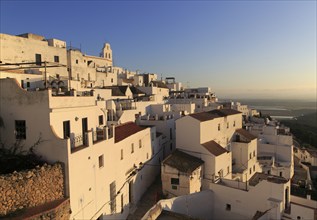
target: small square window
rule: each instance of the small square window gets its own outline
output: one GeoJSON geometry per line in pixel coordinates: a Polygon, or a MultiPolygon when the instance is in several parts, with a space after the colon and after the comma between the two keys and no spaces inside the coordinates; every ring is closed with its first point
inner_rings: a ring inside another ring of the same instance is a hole
{"type": "Polygon", "coordinates": [[[54,62],[59,63],[59,56],[54,56],[54,62]]]}
{"type": "Polygon", "coordinates": [[[177,186],[176,185],[172,185],[172,189],[175,190],[177,190],[177,186]]]}
{"type": "Polygon", "coordinates": [[[174,185],[179,185],[179,178],[171,178],[171,184],[174,185]]]}
{"type": "Polygon", "coordinates": [[[231,204],[226,204],[226,210],[229,211],[231,210],[231,204]]]}
{"type": "Polygon", "coordinates": [[[103,167],[104,165],[104,155],[100,155],[99,158],[99,168],[103,167]]]}

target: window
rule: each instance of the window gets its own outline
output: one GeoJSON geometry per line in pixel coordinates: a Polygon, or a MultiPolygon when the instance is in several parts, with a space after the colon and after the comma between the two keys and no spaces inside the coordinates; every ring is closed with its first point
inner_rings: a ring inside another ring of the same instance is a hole
{"type": "Polygon", "coordinates": [[[59,63],[59,56],[54,56],[54,62],[59,63]]]}
{"type": "Polygon", "coordinates": [[[252,153],[249,154],[249,159],[253,158],[252,157],[252,153]]]}
{"type": "Polygon", "coordinates": [[[250,167],[249,172],[251,175],[252,173],[252,169],[250,167]]]}
{"type": "Polygon", "coordinates": [[[15,123],[15,133],[16,139],[26,139],[26,121],[24,120],[16,120],[15,123]]]}
{"type": "Polygon", "coordinates": [[[228,175],[230,171],[230,167],[228,165],[227,169],[227,173],[228,175]]]}
{"type": "Polygon", "coordinates": [[[80,81],[80,78],[78,72],[77,75],[77,81],[80,81]]]}
{"type": "Polygon", "coordinates": [[[78,64],[78,59],[76,59],[76,64],[78,64]]]}
{"type": "Polygon", "coordinates": [[[231,205],[230,204],[226,204],[226,210],[229,211],[231,210],[231,205]]]}
{"type": "Polygon", "coordinates": [[[132,143],[131,146],[131,153],[134,153],[134,143],[132,143]]]}
{"type": "Polygon", "coordinates": [[[151,140],[154,141],[154,133],[151,133],[151,140]]]}
{"type": "Polygon", "coordinates": [[[111,78],[111,83],[113,83],[113,78],[111,78]]]}
{"type": "Polygon", "coordinates": [[[170,143],[170,150],[171,152],[173,148],[173,144],[171,143],[170,143]]]}
{"type": "Polygon", "coordinates": [[[297,220],[300,220],[302,218],[299,216],[297,216],[297,220]]]}
{"type": "Polygon", "coordinates": [[[171,127],[170,129],[170,140],[172,140],[173,136],[173,132],[171,127]]]}
{"type": "Polygon", "coordinates": [[[233,127],[235,127],[235,120],[233,123],[233,127]]]}
{"type": "Polygon", "coordinates": [[[121,213],[123,213],[124,209],[124,201],[123,192],[121,195],[121,213]]]}
{"type": "Polygon", "coordinates": [[[146,159],[150,158],[149,157],[149,153],[146,154],[146,159]]]}
{"type": "Polygon", "coordinates": [[[27,86],[25,87],[29,88],[30,86],[30,82],[27,82],[27,86]]]}
{"type": "Polygon", "coordinates": [[[139,143],[139,148],[143,147],[142,146],[142,140],[140,138],[139,143]]]}
{"type": "Polygon", "coordinates": [[[35,61],[37,66],[41,66],[42,62],[41,58],[41,54],[35,54],[35,61]]]}
{"type": "Polygon", "coordinates": [[[99,168],[103,167],[104,165],[104,155],[100,155],[99,158],[99,168]]]}
{"type": "Polygon", "coordinates": [[[103,123],[103,115],[99,115],[99,125],[102,125],[103,123]]]}
{"type": "Polygon", "coordinates": [[[175,190],[177,190],[177,186],[176,185],[172,185],[172,189],[175,190]]]}
{"type": "Polygon", "coordinates": [[[117,196],[116,189],[116,183],[115,181],[111,183],[110,186],[110,209],[112,214],[116,212],[116,194],[117,196]]]}
{"type": "Polygon", "coordinates": [[[284,176],[282,174],[282,172],[279,173],[280,177],[284,176]]]}
{"type": "Polygon", "coordinates": [[[227,122],[227,128],[229,128],[229,122],[227,122]]]}
{"type": "Polygon", "coordinates": [[[66,139],[70,137],[70,121],[64,121],[63,124],[63,135],[64,139],[66,139]]]}
{"type": "Polygon", "coordinates": [[[253,172],[255,172],[255,165],[253,165],[253,172]]]}
{"type": "Polygon", "coordinates": [[[253,157],[255,157],[255,149],[253,152],[253,157]]]}
{"type": "Polygon", "coordinates": [[[171,178],[171,184],[174,185],[179,185],[179,178],[171,178]]]}
{"type": "Polygon", "coordinates": [[[220,131],[221,127],[220,129],[220,124],[218,124],[218,131],[220,131]]]}
{"type": "Polygon", "coordinates": [[[123,149],[121,149],[121,160],[123,160],[123,149]]]}

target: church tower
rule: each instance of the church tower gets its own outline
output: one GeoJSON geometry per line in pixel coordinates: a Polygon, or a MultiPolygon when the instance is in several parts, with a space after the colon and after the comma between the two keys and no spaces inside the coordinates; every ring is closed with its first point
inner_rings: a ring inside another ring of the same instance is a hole
{"type": "Polygon", "coordinates": [[[112,62],[112,51],[109,43],[105,43],[103,47],[101,54],[100,52],[100,57],[104,58],[112,62]]]}

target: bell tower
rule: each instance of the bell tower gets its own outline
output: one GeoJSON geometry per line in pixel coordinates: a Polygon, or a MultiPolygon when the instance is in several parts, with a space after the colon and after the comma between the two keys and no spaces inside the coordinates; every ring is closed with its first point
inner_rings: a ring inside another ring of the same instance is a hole
{"type": "Polygon", "coordinates": [[[107,59],[112,62],[112,51],[109,43],[105,43],[100,54],[100,57],[107,59]]]}

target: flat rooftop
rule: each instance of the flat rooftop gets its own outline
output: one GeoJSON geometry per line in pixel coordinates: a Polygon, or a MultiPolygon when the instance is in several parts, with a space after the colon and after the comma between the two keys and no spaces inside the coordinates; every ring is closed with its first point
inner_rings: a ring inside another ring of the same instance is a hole
{"type": "Polygon", "coordinates": [[[267,180],[266,181],[278,184],[284,184],[288,182],[288,180],[282,177],[277,176],[273,175],[263,174],[265,173],[258,173],[258,172],[254,174],[249,181],[249,185],[251,186],[255,186],[260,182],[263,180],[267,180]]]}

